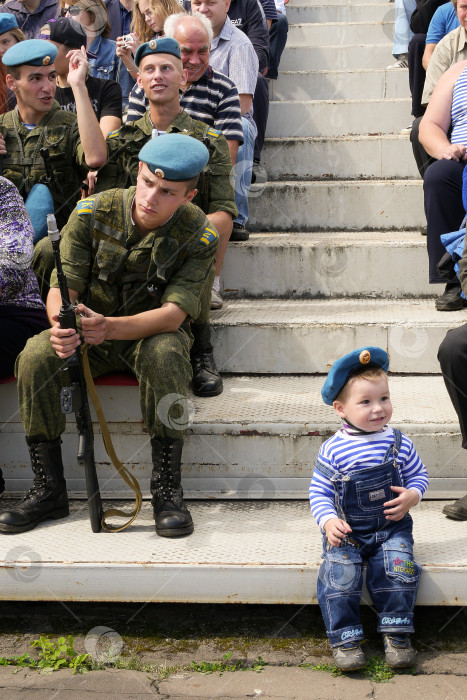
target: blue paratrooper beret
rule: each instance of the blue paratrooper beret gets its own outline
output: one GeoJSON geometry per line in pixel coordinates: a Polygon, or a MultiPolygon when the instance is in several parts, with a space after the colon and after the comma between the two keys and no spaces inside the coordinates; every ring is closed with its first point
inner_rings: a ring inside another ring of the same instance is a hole
{"type": "Polygon", "coordinates": [[[47,66],[54,62],[57,55],[57,50],[56,46],[48,41],[39,39],[30,39],[18,43],[8,49],[3,56],[2,61],[5,66],[10,67],[25,65],[40,66],[47,66]]]}
{"type": "Polygon", "coordinates": [[[188,135],[179,133],[170,133],[153,138],[145,144],[139,153],[139,160],[147,165],[153,174],[171,181],[186,181],[198,175],[209,161],[209,151],[202,142],[188,135]]]}
{"type": "Polygon", "coordinates": [[[17,20],[13,14],[9,13],[0,13],[0,35],[4,34],[14,28],[18,28],[17,20]]]}
{"type": "Polygon", "coordinates": [[[162,54],[170,54],[180,59],[181,59],[181,52],[179,43],[175,39],[168,37],[161,37],[163,38],[153,39],[140,45],[137,50],[134,57],[134,62],[138,68],[142,58],[148,55],[161,53],[162,54]]]}
{"type": "Polygon", "coordinates": [[[343,389],[349,378],[357,369],[364,367],[379,367],[387,372],[389,365],[389,357],[386,351],[378,347],[373,347],[369,346],[358,349],[342,357],[333,364],[329,372],[322,388],[321,393],[324,403],[332,406],[333,402],[343,389]]]}

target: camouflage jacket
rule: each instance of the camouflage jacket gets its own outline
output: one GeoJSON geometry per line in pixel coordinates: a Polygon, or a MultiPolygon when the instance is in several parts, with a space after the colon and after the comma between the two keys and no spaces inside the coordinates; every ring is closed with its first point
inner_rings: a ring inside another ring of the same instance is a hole
{"type": "MultiPolygon", "coordinates": [[[[202,294],[210,294],[209,284],[218,243],[218,234],[201,210],[191,203],[180,207],[164,225],[142,237],[132,220],[131,211],[136,188],[132,187],[126,190],[114,189],[80,201],[62,232],[60,248],[63,267],[70,288],[78,292],[79,300],[97,312],[109,316],[131,315],[160,307],[165,302],[176,302],[193,320],[199,315],[202,294]]],[[[51,287],[59,287],[55,269],[51,279],[51,287]]]]}
{"type": "Polygon", "coordinates": [[[24,200],[34,184],[43,183],[49,186],[55,206],[57,220],[60,226],[64,225],[80,196],[80,182],[88,171],[80,141],[76,115],[61,110],[58,102],[54,101],[51,109],[34,129],[29,131],[20,120],[16,109],[0,116],[0,130],[6,142],[7,154],[2,158],[3,175],[17,186],[24,200]],[[48,181],[45,163],[39,151],[45,147],[49,152],[49,163],[54,175],[52,184],[48,181]]]}
{"type": "MultiPolygon", "coordinates": [[[[219,211],[228,211],[235,219],[238,213],[235,203],[235,197],[231,179],[232,169],[232,162],[227,142],[221,132],[216,130],[202,122],[192,119],[185,111],[181,111],[168,128],[167,133],[185,133],[201,141],[207,146],[210,156],[209,162],[200,175],[197,194],[193,202],[207,214],[219,211]]],[[[123,126],[118,130],[110,133],[107,138],[108,162],[99,172],[96,191],[101,192],[111,188],[135,186],[139,165],[138,154],[144,145],[152,136],[153,127],[148,110],[141,119],[123,126]]]]}

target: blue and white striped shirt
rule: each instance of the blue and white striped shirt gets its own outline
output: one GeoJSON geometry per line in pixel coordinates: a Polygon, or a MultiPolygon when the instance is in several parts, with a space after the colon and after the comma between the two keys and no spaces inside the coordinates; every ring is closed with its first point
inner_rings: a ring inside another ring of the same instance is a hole
{"type": "MultiPolygon", "coordinates": [[[[339,430],[321,446],[318,456],[322,462],[340,473],[344,474],[356,468],[365,468],[380,465],[389,447],[394,444],[393,429],[387,426],[383,430],[376,433],[366,434],[352,434],[343,427],[339,430]]],[[[421,499],[428,485],[428,478],[427,471],[418,454],[412,442],[406,435],[402,434],[401,439],[401,447],[396,459],[400,470],[402,485],[406,488],[416,490],[421,499]]],[[[315,470],[311,482],[309,490],[310,507],[313,515],[321,528],[329,519],[338,517],[335,507],[335,492],[331,480],[315,470]]]]}
{"type": "Polygon", "coordinates": [[[467,146],[467,112],[466,108],[467,92],[467,66],[461,74],[454,85],[451,112],[452,131],[450,139],[452,143],[460,143],[467,146]]]}

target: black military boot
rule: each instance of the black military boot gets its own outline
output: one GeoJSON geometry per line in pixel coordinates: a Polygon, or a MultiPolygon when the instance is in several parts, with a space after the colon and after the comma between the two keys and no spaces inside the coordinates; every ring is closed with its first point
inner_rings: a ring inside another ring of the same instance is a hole
{"type": "Polygon", "coordinates": [[[161,440],[151,438],[153,467],[150,486],[152,497],[152,504],[154,512],[156,533],[161,536],[168,537],[177,537],[191,534],[194,529],[192,518],[183,500],[183,490],[181,486],[181,456],[183,445],[183,440],[173,440],[169,439],[161,440]]]}
{"type": "Polygon", "coordinates": [[[21,502],[7,511],[0,513],[0,532],[14,534],[32,530],[41,522],[48,519],[60,519],[69,515],[68,499],[63,471],[63,467],[61,451],[61,438],[54,441],[38,443],[27,440],[34,477],[33,487],[26,493],[21,502]]]}
{"type": "Polygon", "coordinates": [[[217,369],[213,355],[213,349],[210,340],[210,326],[208,322],[205,324],[192,324],[191,328],[194,338],[194,342],[191,352],[191,361],[193,373],[192,385],[193,393],[198,396],[203,397],[213,397],[222,393],[223,389],[223,384],[222,379],[217,369]]]}

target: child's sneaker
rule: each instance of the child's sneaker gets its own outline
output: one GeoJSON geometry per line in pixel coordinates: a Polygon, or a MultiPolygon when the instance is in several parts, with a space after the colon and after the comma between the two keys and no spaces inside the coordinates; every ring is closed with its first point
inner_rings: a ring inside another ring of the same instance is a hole
{"type": "Polygon", "coordinates": [[[332,648],[334,659],[338,668],[344,671],[351,671],[363,668],[365,664],[365,658],[362,650],[358,642],[348,642],[342,646],[334,647],[332,648]]]}
{"type": "Polygon", "coordinates": [[[383,634],[383,639],[386,661],[388,665],[393,668],[408,667],[413,665],[415,661],[415,657],[416,653],[411,644],[408,635],[383,634]]]}

